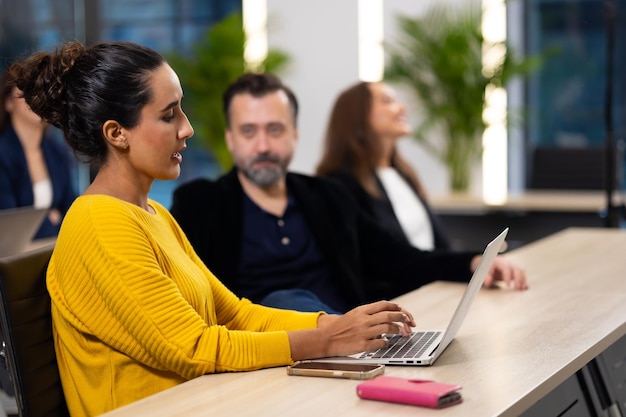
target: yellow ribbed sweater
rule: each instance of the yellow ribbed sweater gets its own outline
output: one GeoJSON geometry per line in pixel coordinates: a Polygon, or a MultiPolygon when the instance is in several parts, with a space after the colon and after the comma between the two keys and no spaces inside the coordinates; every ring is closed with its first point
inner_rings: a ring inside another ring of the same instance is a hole
{"type": "Polygon", "coordinates": [[[157,214],[151,214],[135,205],[104,195],[79,196],[66,215],[48,268],[47,283],[52,301],[53,330],[58,363],[66,399],[72,416],[93,416],[142,398],[203,374],[228,371],[242,371],[289,364],[291,360],[287,331],[315,327],[318,315],[265,308],[237,298],[205,267],[168,211],[156,202],[149,202],[157,214]]]}

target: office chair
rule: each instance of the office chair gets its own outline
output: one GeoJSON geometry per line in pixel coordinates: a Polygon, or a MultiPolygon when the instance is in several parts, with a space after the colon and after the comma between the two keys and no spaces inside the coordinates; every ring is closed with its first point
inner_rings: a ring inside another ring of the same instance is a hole
{"type": "Polygon", "coordinates": [[[605,152],[603,147],[583,148],[554,148],[538,147],[534,149],[529,188],[536,189],[596,190],[604,190],[605,152]]]}
{"type": "Polygon", "coordinates": [[[60,380],[52,336],[51,302],[46,285],[46,271],[54,244],[45,247],[13,256],[0,258],[0,324],[4,341],[0,355],[4,365],[8,370],[13,383],[18,411],[20,417],[65,417],[69,416],[60,380]]]}

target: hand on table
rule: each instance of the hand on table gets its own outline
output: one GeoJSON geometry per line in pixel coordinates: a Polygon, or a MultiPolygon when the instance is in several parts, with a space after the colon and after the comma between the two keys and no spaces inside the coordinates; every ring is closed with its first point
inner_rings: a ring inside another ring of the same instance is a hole
{"type": "MultiPolygon", "coordinates": [[[[507,287],[511,287],[517,290],[524,290],[528,289],[525,271],[511,260],[503,255],[498,255],[495,259],[493,264],[484,282],[484,287],[494,287],[499,282],[504,283],[507,287]]],[[[482,256],[477,256],[472,261],[471,266],[472,272],[476,269],[482,256]]]]}

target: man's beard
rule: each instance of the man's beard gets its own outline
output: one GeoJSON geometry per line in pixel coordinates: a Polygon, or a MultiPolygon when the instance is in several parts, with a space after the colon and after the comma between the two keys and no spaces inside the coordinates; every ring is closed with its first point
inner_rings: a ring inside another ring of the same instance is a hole
{"type": "Polygon", "coordinates": [[[281,164],[280,158],[274,155],[260,155],[248,163],[242,171],[246,177],[252,182],[262,188],[266,188],[274,185],[281,179],[284,174],[283,164],[281,164]],[[266,166],[259,168],[254,168],[253,165],[259,162],[271,162],[276,165],[270,166],[266,166]]]}

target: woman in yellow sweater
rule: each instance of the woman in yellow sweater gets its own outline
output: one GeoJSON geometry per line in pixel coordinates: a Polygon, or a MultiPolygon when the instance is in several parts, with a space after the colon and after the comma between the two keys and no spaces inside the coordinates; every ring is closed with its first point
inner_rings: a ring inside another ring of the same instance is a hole
{"type": "Polygon", "coordinates": [[[76,42],[68,42],[52,53],[39,53],[12,65],[10,69],[29,106],[44,120],[63,130],[68,145],[99,168],[96,177],[81,197],[76,200],[65,217],[48,270],[47,281],[52,301],[53,329],[59,368],[66,398],[72,417],[97,415],[206,373],[249,370],[289,364],[293,360],[346,354],[383,347],[387,342],[377,336],[383,333],[407,333],[415,324],[410,314],[394,303],[384,301],[359,307],[342,316],[269,309],[236,297],[205,267],[168,211],[147,196],[154,180],[177,179],[187,139],[194,133],[181,106],[183,94],[177,75],[158,53],[142,46],[123,42],[97,44],[87,48],[76,42]]]}

